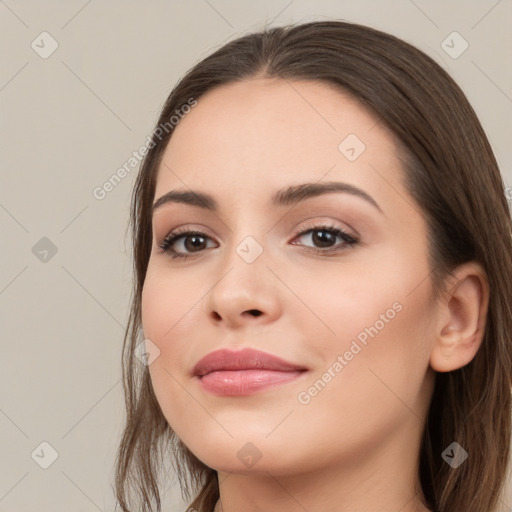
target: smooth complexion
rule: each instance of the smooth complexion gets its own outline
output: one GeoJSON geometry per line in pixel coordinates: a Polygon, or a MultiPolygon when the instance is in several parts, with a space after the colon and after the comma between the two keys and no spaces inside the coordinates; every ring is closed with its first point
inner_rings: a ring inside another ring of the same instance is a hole
{"type": "Polygon", "coordinates": [[[424,216],[404,186],[402,165],[393,136],[368,111],[347,95],[321,82],[272,80],[257,78],[223,86],[206,94],[177,126],[164,155],[157,177],[155,202],[170,191],[208,193],[217,203],[216,211],[180,202],[168,202],[155,209],[153,217],[153,244],[142,297],[143,332],[162,352],[149,368],[156,397],[172,429],[200,460],[218,471],[221,496],[215,512],[297,511],[342,512],[423,512],[417,467],[420,442],[436,371],[450,371],[471,362],[480,344],[487,294],[485,280],[479,267],[468,263],[453,272],[448,289],[437,302],[433,300],[424,216]],[[191,372],[198,360],[221,347],[234,350],[248,347],[261,350],[309,369],[298,378],[245,396],[218,396],[203,389],[191,372]],[[364,329],[372,325],[397,301],[403,308],[308,404],[301,404],[296,397],[319,379],[364,329]],[[270,201],[277,191],[305,183],[320,184],[337,181],[357,188],[369,197],[343,192],[332,192],[277,206],[270,201]],[[349,161],[337,147],[350,134],[355,134],[367,147],[355,161],[349,161]],[[181,237],[171,247],[188,257],[174,259],[159,246],[176,230],[201,232],[205,238],[181,237]],[[247,263],[236,250],[250,236],[263,250],[254,262],[247,263]],[[255,446],[251,455],[260,459],[250,467],[237,454],[248,442],[255,446]],[[351,244],[331,232],[318,233],[324,226],[341,230],[358,242],[351,244]]]}

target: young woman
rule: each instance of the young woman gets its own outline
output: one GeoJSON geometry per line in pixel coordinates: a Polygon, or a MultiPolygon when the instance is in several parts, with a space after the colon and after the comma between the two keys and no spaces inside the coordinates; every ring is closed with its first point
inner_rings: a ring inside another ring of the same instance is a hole
{"type": "Polygon", "coordinates": [[[172,460],[191,511],[210,512],[271,511],[350,512],[495,512],[506,475],[510,439],[512,251],[511,219],[497,163],[480,123],[461,90],[441,67],[419,50],[390,35],[358,24],[330,21],[273,28],[234,40],[197,64],[175,87],[163,107],[133,192],[132,217],[135,277],[130,322],[126,332],[123,363],[127,416],[116,465],[116,496],[123,512],[160,509],[160,469],[172,460]],[[137,356],[143,343],[146,359],[137,356]]]}

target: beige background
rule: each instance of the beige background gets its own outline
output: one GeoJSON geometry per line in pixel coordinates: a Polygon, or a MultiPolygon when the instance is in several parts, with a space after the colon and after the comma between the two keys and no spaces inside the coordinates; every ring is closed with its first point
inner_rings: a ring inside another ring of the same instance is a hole
{"type": "MultiPolygon", "coordinates": [[[[487,132],[508,185],[512,185],[512,67],[510,63],[512,4],[511,0],[453,1],[400,0],[388,1],[250,1],[208,0],[181,1],[110,1],[90,0],[56,1],[0,0],[0,37],[3,50],[0,71],[1,128],[0,250],[0,323],[2,346],[0,421],[1,450],[0,512],[50,512],[114,511],[115,502],[111,490],[113,461],[123,417],[120,357],[123,330],[127,317],[131,272],[127,227],[129,200],[136,169],[100,201],[92,195],[147,139],[163,102],[178,78],[201,57],[228,40],[249,31],[300,20],[335,18],[364,23],[396,35],[418,46],[448,70],[465,91],[487,132]],[[470,44],[456,60],[446,53],[440,43],[455,30],[470,44]],[[47,441],[59,456],[46,470],[38,464],[51,462],[51,448],[39,444],[47,441]],[[44,30],[59,44],[55,53],[43,58],[53,42],[44,30]]],[[[165,512],[185,510],[173,485],[165,497],[165,512]]]]}

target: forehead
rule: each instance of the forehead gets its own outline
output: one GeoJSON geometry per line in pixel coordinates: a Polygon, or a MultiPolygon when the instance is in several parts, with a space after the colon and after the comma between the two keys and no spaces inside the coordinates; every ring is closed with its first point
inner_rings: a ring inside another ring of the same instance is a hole
{"type": "Polygon", "coordinates": [[[155,198],[172,189],[196,188],[229,191],[233,194],[276,189],[291,183],[310,181],[341,179],[359,185],[375,182],[375,172],[384,172],[390,181],[399,180],[400,161],[397,157],[395,139],[370,111],[349,95],[333,85],[317,81],[296,81],[255,78],[221,86],[199,98],[198,103],[177,125],[167,147],[158,173],[155,198]]]}

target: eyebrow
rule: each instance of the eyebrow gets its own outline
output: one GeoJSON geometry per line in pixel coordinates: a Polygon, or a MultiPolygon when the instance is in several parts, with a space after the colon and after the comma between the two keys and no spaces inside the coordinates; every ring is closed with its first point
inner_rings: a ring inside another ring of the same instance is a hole
{"type": "MultiPolygon", "coordinates": [[[[319,182],[315,183],[307,183],[290,186],[279,190],[271,197],[271,204],[276,207],[294,205],[304,200],[330,193],[346,193],[360,198],[366,201],[376,208],[379,212],[383,213],[375,199],[363,190],[355,186],[341,182],[319,182]]],[[[152,207],[152,213],[164,205],[171,203],[182,203],[202,208],[214,212],[218,211],[218,205],[214,198],[209,194],[198,191],[187,191],[171,190],[156,200],[152,207]]]]}

